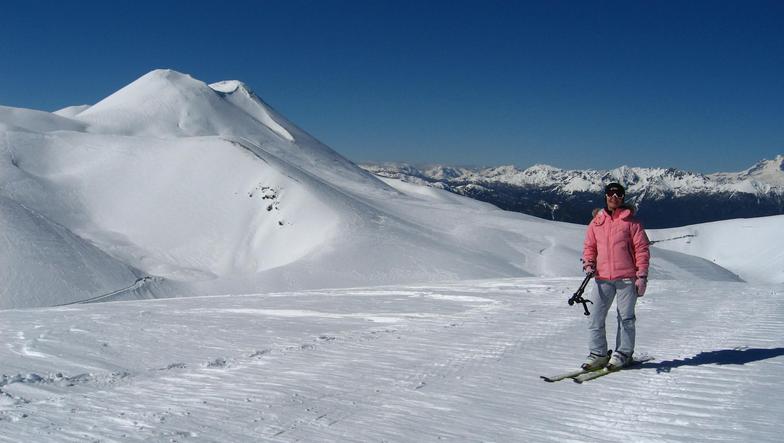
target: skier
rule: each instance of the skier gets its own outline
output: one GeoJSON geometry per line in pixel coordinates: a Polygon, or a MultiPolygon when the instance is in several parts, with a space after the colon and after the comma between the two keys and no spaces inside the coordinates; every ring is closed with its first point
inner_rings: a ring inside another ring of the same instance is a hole
{"type": "Polygon", "coordinates": [[[649,263],[649,241],[641,224],[634,216],[634,207],[624,203],[625,189],[620,183],[610,183],[605,188],[605,208],[594,210],[594,216],[588,227],[585,238],[583,256],[583,269],[587,274],[595,274],[596,284],[592,297],[595,304],[594,314],[589,317],[589,355],[581,367],[586,370],[592,370],[607,366],[608,369],[618,369],[632,362],[635,343],[635,306],[637,297],[642,297],[646,289],[649,263]],[[617,296],[616,304],[618,325],[615,350],[609,357],[605,326],[607,312],[617,296]]]}

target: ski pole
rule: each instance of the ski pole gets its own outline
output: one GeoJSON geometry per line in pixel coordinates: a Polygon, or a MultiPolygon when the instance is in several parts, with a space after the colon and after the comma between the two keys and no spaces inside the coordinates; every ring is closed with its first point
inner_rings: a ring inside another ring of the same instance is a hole
{"type": "Polygon", "coordinates": [[[582,295],[590,279],[594,277],[594,273],[588,273],[578,289],[568,301],[569,307],[577,303],[583,304],[584,310],[584,315],[588,316],[590,313],[587,306],[587,302],[593,304],[593,302],[589,300],[583,298],[582,295]]]}

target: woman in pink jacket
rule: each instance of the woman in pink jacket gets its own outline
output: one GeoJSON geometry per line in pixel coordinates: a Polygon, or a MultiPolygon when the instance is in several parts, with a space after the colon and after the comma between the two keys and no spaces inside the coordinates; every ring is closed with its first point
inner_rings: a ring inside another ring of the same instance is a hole
{"type": "Polygon", "coordinates": [[[606,205],[604,209],[596,211],[586,233],[583,254],[584,272],[595,274],[596,286],[592,297],[595,307],[589,323],[589,355],[582,367],[591,370],[606,366],[611,369],[616,369],[631,363],[635,342],[635,309],[636,299],[644,295],[647,283],[649,260],[649,241],[641,224],[634,216],[634,207],[624,204],[625,188],[618,183],[611,183],[605,187],[606,205]],[[607,313],[616,297],[618,327],[616,337],[616,348],[609,358],[605,326],[607,313]]]}

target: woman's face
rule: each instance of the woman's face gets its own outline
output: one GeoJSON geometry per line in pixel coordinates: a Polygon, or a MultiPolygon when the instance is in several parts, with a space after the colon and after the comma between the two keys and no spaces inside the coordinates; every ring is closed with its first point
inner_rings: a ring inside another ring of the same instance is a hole
{"type": "Polygon", "coordinates": [[[606,195],[606,200],[607,208],[613,211],[618,208],[623,204],[624,195],[617,192],[613,192],[610,194],[606,195]]]}

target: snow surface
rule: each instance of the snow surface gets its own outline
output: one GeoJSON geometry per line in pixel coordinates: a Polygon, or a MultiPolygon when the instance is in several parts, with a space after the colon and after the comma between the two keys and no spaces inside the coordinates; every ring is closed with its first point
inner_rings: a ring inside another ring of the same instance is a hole
{"type": "Polygon", "coordinates": [[[0,309],[0,441],[437,441],[523,441],[672,440],[775,441],[782,413],[780,376],[784,357],[781,293],[784,289],[783,216],[648,231],[654,243],[649,294],[640,300],[638,351],[653,354],[654,362],[583,385],[543,383],[537,378],[573,368],[585,357],[584,316],[565,302],[578,285],[584,225],[558,223],[510,212],[439,189],[374,177],[280,116],[238,80],[206,84],[176,71],[157,69],[96,104],[51,113],[0,106],[0,309]]]}
{"type": "Polygon", "coordinates": [[[54,114],[66,117],[74,117],[78,114],[88,109],[89,109],[90,105],[77,105],[73,106],[69,106],[65,108],[52,112],[54,114]]]}
{"type": "Polygon", "coordinates": [[[780,382],[784,364],[783,287],[687,280],[653,281],[638,306],[638,352],[655,356],[652,362],[578,386],[570,381],[547,384],[538,378],[571,370],[585,357],[585,321],[581,309],[565,303],[580,279],[523,278],[416,285],[91,304],[56,308],[0,311],[2,347],[0,353],[0,441],[652,441],[780,441],[784,388],[780,382]]]}
{"type": "Polygon", "coordinates": [[[745,281],[764,282],[775,284],[784,284],[784,250],[777,240],[784,229],[784,216],[775,216],[715,222],[677,228],[652,231],[651,239],[656,247],[704,258],[736,273],[745,281]]]}

